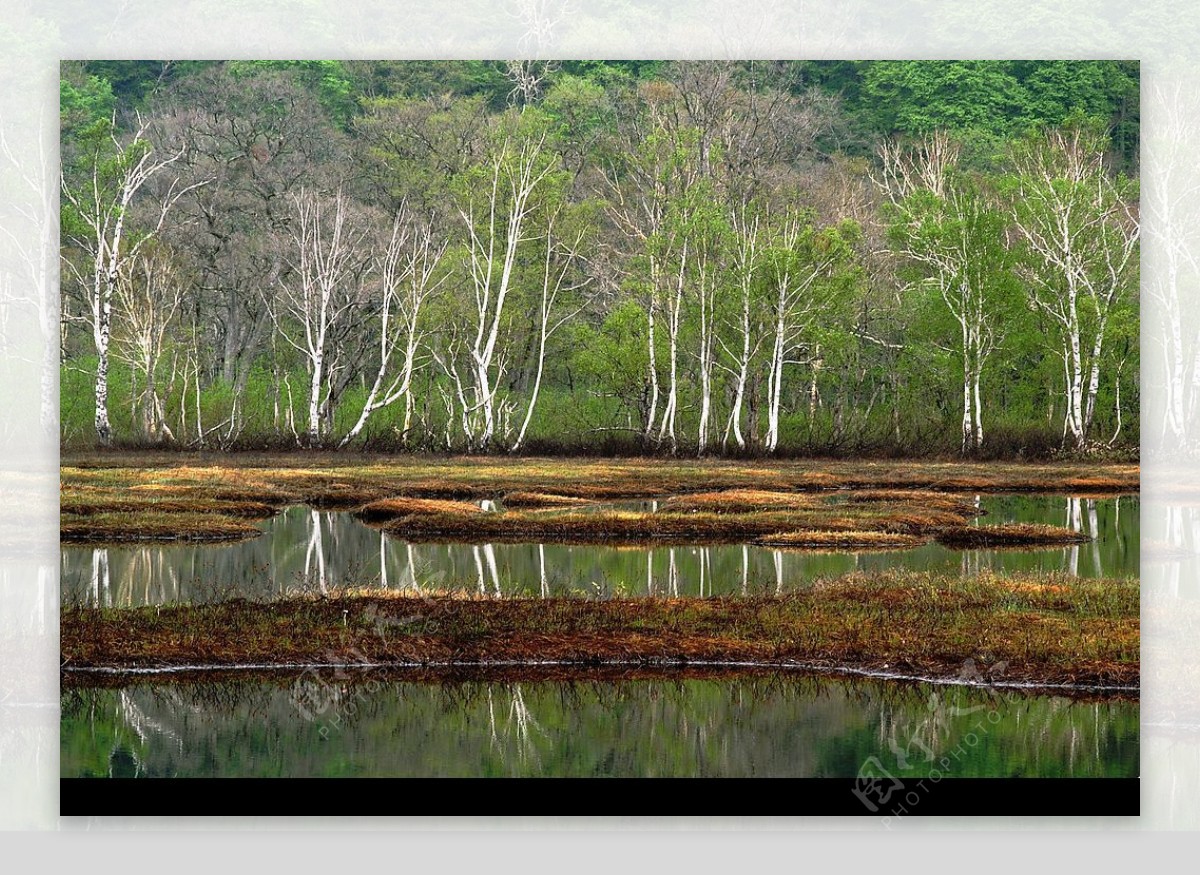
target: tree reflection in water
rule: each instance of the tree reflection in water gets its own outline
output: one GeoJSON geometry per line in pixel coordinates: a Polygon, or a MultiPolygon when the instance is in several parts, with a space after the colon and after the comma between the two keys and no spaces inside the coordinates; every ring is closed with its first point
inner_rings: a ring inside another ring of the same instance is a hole
{"type": "Polygon", "coordinates": [[[62,775],[108,775],[112,753],[121,747],[131,753],[139,775],[318,776],[322,775],[633,776],[853,776],[867,756],[895,764],[903,754],[909,774],[928,775],[930,751],[939,757],[960,746],[969,755],[956,763],[954,775],[1138,775],[1138,703],[1112,700],[1074,701],[1059,697],[955,687],[775,674],[749,677],[632,679],[617,681],[471,681],[417,682],[364,670],[304,677],[322,695],[298,707],[297,677],[283,673],[253,680],[140,682],[108,690],[65,687],[62,697],[62,775]]]}
{"type": "MultiPolygon", "coordinates": [[[[60,564],[64,598],[98,606],[117,607],[242,597],[264,599],[307,593],[332,594],[347,588],[379,587],[419,595],[442,591],[490,597],[575,595],[688,596],[779,594],[806,587],[819,578],[895,567],[975,575],[982,571],[1063,571],[1083,577],[1137,575],[1140,538],[1137,498],[1011,497],[985,496],[986,522],[1017,520],[1064,525],[1096,537],[1088,544],[1029,551],[950,550],[937,544],[897,551],[802,551],[744,545],[615,547],[610,545],[508,544],[412,544],[368,528],[345,513],[291,507],[266,524],[264,537],[231,545],[63,546],[60,564]]],[[[1155,528],[1195,542],[1193,510],[1169,507],[1155,528]]]]}

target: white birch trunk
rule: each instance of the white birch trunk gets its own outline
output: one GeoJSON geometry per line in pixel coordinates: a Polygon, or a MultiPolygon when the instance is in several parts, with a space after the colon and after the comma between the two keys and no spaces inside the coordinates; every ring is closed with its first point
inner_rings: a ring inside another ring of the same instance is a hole
{"type": "Polygon", "coordinates": [[[115,136],[115,120],[110,138],[113,148],[111,156],[104,156],[98,148],[93,158],[91,178],[77,189],[68,186],[64,175],[61,179],[61,194],[87,229],[87,234],[74,237],[71,241],[87,255],[90,271],[85,273],[69,261],[63,260],[84,289],[91,311],[93,335],[98,360],[94,391],[95,401],[94,425],[99,443],[109,445],[113,437],[108,411],[108,378],[113,298],[125,263],[160,232],[170,210],[184,194],[209,182],[205,180],[183,188],[172,182],[159,204],[157,221],[131,243],[125,243],[125,221],[135,197],[148,181],[184,155],[183,150],[159,159],[145,137],[149,125],[139,120],[139,126],[130,145],[122,145],[115,136]],[[119,168],[111,193],[103,168],[107,163],[119,168]]]}
{"type": "Polygon", "coordinates": [[[658,284],[658,275],[657,260],[651,259],[651,289],[647,312],[648,344],[648,375],[650,383],[650,395],[644,430],[645,437],[649,439],[653,430],[658,408],[660,391],[658,373],[656,343],[656,325],[655,314],[657,307],[656,303],[658,284]]]}
{"type": "Polygon", "coordinates": [[[412,415],[411,388],[423,335],[420,327],[422,310],[429,298],[438,291],[446,276],[435,277],[447,243],[435,247],[429,226],[413,231],[409,228],[404,206],[393,221],[393,229],[380,266],[382,293],[379,335],[379,366],[358,420],[338,445],[345,446],[360,434],[374,413],[400,400],[404,402],[402,441],[407,441],[412,415]],[[402,348],[398,374],[390,375],[392,361],[398,348],[402,348]]]}
{"type": "Polygon", "coordinates": [[[526,237],[525,225],[533,208],[531,197],[541,183],[555,168],[554,162],[540,162],[544,139],[526,141],[514,154],[510,141],[505,141],[490,158],[491,185],[488,199],[486,230],[478,228],[474,202],[460,212],[469,236],[469,264],[475,299],[474,339],[470,350],[473,403],[468,440],[476,449],[486,449],[493,443],[497,431],[496,390],[503,377],[503,368],[497,361],[498,344],[518,252],[526,237]],[[503,251],[498,265],[496,254],[498,247],[503,251]],[[503,193],[507,188],[507,202],[503,193]]]}
{"type": "Polygon", "coordinates": [[[697,437],[698,455],[703,455],[707,449],[712,403],[711,404],[713,324],[712,305],[706,285],[705,268],[702,267],[699,285],[700,307],[700,351],[699,362],[701,401],[701,406],[697,437]]]}

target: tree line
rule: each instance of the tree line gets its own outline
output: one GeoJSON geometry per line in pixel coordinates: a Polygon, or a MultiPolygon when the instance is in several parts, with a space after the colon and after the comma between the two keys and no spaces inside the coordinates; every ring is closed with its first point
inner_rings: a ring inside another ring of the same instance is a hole
{"type": "Polygon", "coordinates": [[[651,451],[701,453],[958,453],[1005,455],[1136,447],[1138,391],[1137,66],[1118,62],[94,62],[64,65],[62,80],[62,389],[64,442],[230,448],[300,446],[473,451],[651,451]]]}

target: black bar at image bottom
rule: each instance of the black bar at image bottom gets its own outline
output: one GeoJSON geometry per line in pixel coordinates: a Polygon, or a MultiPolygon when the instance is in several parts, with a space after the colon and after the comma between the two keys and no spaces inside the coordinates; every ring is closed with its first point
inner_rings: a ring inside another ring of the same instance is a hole
{"type": "Polygon", "coordinates": [[[1135,816],[1140,814],[1139,778],[959,778],[889,780],[883,783],[864,779],[706,779],[702,778],[628,779],[379,778],[375,779],[115,779],[60,779],[60,815],[89,817],[135,815],[171,816],[316,815],[465,815],[495,813],[494,802],[504,801],[504,812],[514,815],[612,814],[631,815],[859,816],[877,819],[886,827],[899,827],[907,819],[929,816],[1135,816]],[[437,800],[456,800],[454,810],[436,811],[437,800]],[[477,812],[463,804],[475,800],[477,812]]]}

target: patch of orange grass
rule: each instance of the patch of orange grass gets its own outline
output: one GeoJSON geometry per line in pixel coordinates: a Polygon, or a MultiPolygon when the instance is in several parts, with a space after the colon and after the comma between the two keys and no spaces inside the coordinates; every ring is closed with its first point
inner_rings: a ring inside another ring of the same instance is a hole
{"type": "Polygon", "coordinates": [[[505,495],[503,499],[505,507],[518,508],[539,508],[572,507],[593,504],[593,500],[574,496],[551,493],[516,491],[505,495]]]}
{"type": "Polygon", "coordinates": [[[395,497],[368,502],[355,513],[362,520],[372,522],[395,520],[414,515],[443,514],[483,514],[481,508],[476,504],[464,501],[407,497],[395,497]]]}
{"type": "Polygon", "coordinates": [[[708,511],[718,513],[742,513],[763,510],[811,508],[820,500],[810,495],[752,489],[732,489],[672,497],[663,503],[663,511],[708,511]]]}
{"type": "Polygon", "coordinates": [[[869,503],[896,503],[909,506],[917,505],[942,511],[949,511],[964,517],[972,517],[982,512],[975,505],[973,500],[965,496],[949,493],[943,493],[921,490],[907,490],[893,489],[873,490],[867,489],[837,495],[847,502],[856,504],[869,503]]]}
{"type": "Polygon", "coordinates": [[[938,541],[950,547],[1027,547],[1045,545],[1063,545],[1084,543],[1092,540],[1089,535],[1067,528],[1042,524],[1016,523],[954,528],[945,530],[938,534],[938,541]]]}
{"type": "Polygon", "coordinates": [[[928,542],[927,538],[910,534],[854,530],[829,531],[825,530],[814,530],[776,533],[756,540],[757,544],[768,546],[807,547],[840,547],[903,548],[920,546],[928,542]]]}

